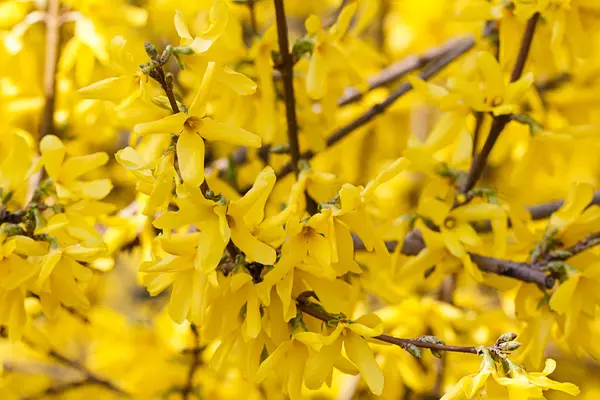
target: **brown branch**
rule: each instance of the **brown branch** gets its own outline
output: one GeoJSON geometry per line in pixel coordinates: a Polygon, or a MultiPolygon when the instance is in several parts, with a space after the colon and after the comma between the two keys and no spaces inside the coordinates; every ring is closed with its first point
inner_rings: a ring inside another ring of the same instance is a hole
{"type": "MultiPolygon", "coordinates": [[[[434,343],[425,342],[418,339],[411,339],[399,338],[385,334],[375,336],[371,338],[384,342],[396,345],[406,350],[410,344],[417,347],[443,351],[478,354],[476,347],[472,346],[456,346],[434,343]]],[[[327,322],[335,320],[337,319],[335,317],[324,312],[319,308],[307,301],[298,299],[297,306],[300,311],[322,321],[327,322]]]]}
{"type": "Polygon", "coordinates": [[[26,397],[22,400],[31,400],[38,399],[49,396],[57,396],[62,395],[67,392],[73,390],[86,386],[97,385],[103,386],[97,380],[86,378],[78,381],[71,382],[67,382],[56,386],[52,386],[48,388],[42,392],[36,395],[26,397]]]}
{"type": "Polygon", "coordinates": [[[247,3],[248,8],[250,17],[251,27],[251,32],[253,37],[257,35],[258,35],[258,26],[256,18],[256,15],[255,4],[257,0],[248,0],[247,3]]]}
{"type": "Polygon", "coordinates": [[[182,390],[182,396],[184,400],[189,399],[193,391],[194,385],[194,376],[198,368],[201,364],[200,351],[201,353],[199,333],[195,324],[191,324],[190,326],[194,339],[194,347],[192,353],[191,351],[192,361],[188,373],[186,383],[182,390]]]}
{"type": "MultiPolygon", "coordinates": [[[[465,193],[471,190],[482,175],[485,166],[490,153],[500,135],[506,126],[511,121],[510,115],[502,115],[494,118],[490,132],[484,144],[482,151],[474,159],[466,179],[464,183],[461,187],[461,192],[465,193]]],[[[535,13],[528,21],[521,43],[520,50],[511,75],[511,82],[515,82],[521,77],[528,57],[536,27],[541,14],[535,13]]]]}
{"type": "MultiPolygon", "coordinates": [[[[552,288],[554,284],[554,278],[540,271],[531,268],[530,264],[501,259],[470,253],[471,259],[482,271],[513,278],[521,281],[535,283],[546,288],[552,288]]],[[[402,249],[402,253],[409,256],[417,256],[426,246],[421,235],[413,230],[404,240],[402,249]]],[[[390,241],[385,243],[390,251],[394,251],[398,243],[394,241],[390,241]]]]}
{"type": "MultiPolygon", "coordinates": [[[[555,212],[563,206],[565,200],[557,200],[526,207],[531,215],[532,220],[540,220],[548,218],[555,212]]],[[[482,221],[475,224],[474,227],[478,233],[483,233],[490,232],[492,229],[490,221],[482,221]]],[[[600,205],[600,191],[596,191],[588,207],[592,205],[600,205]]],[[[510,219],[508,222],[509,227],[512,225],[510,219]]]]}
{"type": "Polygon", "coordinates": [[[549,252],[543,259],[535,264],[535,268],[541,268],[551,262],[556,261],[563,261],[575,256],[579,254],[584,251],[594,247],[600,245],[600,231],[589,235],[585,238],[579,241],[573,245],[565,249],[560,249],[549,252]]]}
{"type": "Polygon", "coordinates": [[[298,137],[298,125],[297,121],[295,99],[293,81],[293,69],[294,61],[289,49],[288,32],[287,22],[283,0],[274,0],[279,49],[281,58],[281,62],[279,66],[283,81],[287,126],[287,131],[291,160],[292,169],[298,176],[298,162],[300,158],[300,153],[298,137]]]}
{"type": "Polygon", "coordinates": [[[40,139],[46,135],[55,133],[54,120],[54,115],[56,100],[56,74],[60,48],[60,0],[48,0],[45,18],[46,28],[45,56],[43,78],[43,89],[45,101],[42,117],[40,124],[40,139]]]}
{"type": "Polygon", "coordinates": [[[165,93],[168,99],[173,112],[175,114],[180,112],[174,93],[173,88],[173,84],[168,82],[162,66],[157,66],[154,70],[156,71],[158,80],[156,79],[165,93]]]}
{"type": "MultiPolygon", "coordinates": [[[[363,126],[385,111],[401,97],[412,90],[412,86],[408,81],[402,84],[380,103],[374,105],[357,118],[346,125],[340,128],[328,137],[326,142],[327,147],[331,147],[357,129],[363,126]]],[[[436,75],[451,63],[469,50],[474,46],[475,42],[472,37],[466,37],[456,41],[453,48],[437,59],[426,68],[419,76],[422,80],[428,80],[436,75]]],[[[284,165],[277,175],[278,179],[286,176],[293,171],[293,165],[290,163],[284,165]]],[[[301,157],[305,159],[309,159],[315,156],[315,152],[310,151],[302,153],[301,157]]]]}
{"type": "MultiPolygon", "coordinates": [[[[439,46],[431,48],[424,53],[419,55],[411,55],[383,69],[376,75],[368,79],[368,87],[367,92],[386,85],[405,76],[411,72],[424,67],[448,52],[453,50],[461,41],[471,39],[470,35],[465,37],[455,38],[451,39],[439,46]]],[[[358,89],[354,87],[347,87],[342,97],[338,98],[338,105],[343,106],[360,100],[364,94],[358,89]]]]}
{"type": "Polygon", "coordinates": [[[482,126],[485,118],[485,114],[482,112],[475,112],[475,118],[476,120],[473,135],[473,139],[472,156],[475,157],[477,153],[477,149],[482,126]]]}
{"type": "MultiPolygon", "coordinates": [[[[104,387],[106,389],[124,396],[130,397],[129,394],[108,380],[102,379],[85,367],[84,365],[61,354],[56,349],[51,349],[46,351],[42,350],[42,352],[57,362],[79,372],[86,377],[81,383],[97,385],[104,387]]],[[[23,337],[21,341],[33,350],[40,351],[39,347],[30,339],[23,337]]],[[[5,332],[2,332],[2,336],[5,337],[5,332]]]]}

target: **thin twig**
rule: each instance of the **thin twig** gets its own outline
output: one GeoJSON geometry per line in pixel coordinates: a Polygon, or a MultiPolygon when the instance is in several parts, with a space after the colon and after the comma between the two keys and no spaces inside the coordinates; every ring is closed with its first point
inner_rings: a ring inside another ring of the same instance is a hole
{"type": "Polygon", "coordinates": [[[589,235],[585,238],[579,241],[573,245],[565,249],[561,249],[552,251],[547,254],[543,259],[535,264],[535,268],[540,268],[549,263],[555,261],[563,261],[575,256],[583,252],[584,251],[597,246],[600,245],[600,233],[594,233],[589,235]]]}
{"type": "MultiPolygon", "coordinates": [[[[502,115],[494,118],[489,134],[480,153],[474,159],[466,179],[464,183],[461,187],[461,192],[466,193],[472,189],[481,176],[485,167],[488,158],[497,140],[504,129],[511,119],[509,115],[502,115]]],[[[528,57],[536,27],[540,16],[537,12],[528,20],[517,59],[511,75],[511,82],[515,82],[521,77],[528,57]]]]}
{"type": "Polygon", "coordinates": [[[43,87],[45,102],[40,127],[40,138],[55,133],[54,120],[54,115],[56,100],[56,74],[60,48],[60,9],[61,5],[59,0],[48,0],[45,19],[46,25],[46,32],[45,55],[43,81],[43,87]]]}
{"type": "Polygon", "coordinates": [[[292,169],[298,176],[298,162],[300,158],[300,151],[298,137],[298,125],[297,121],[295,99],[293,81],[293,70],[294,60],[289,48],[287,21],[284,7],[283,0],[274,0],[279,48],[281,59],[279,67],[282,77],[283,83],[287,125],[287,132],[292,169]]]}
{"type": "MultiPolygon", "coordinates": [[[[368,123],[376,117],[384,112],[401,97],[412,90],[412,86],[408,81],[402,84],[380,103],[374,105],[354,120],[340,128],[328,137],[326,142],[327,147],[331,147],[357,129],[368,123]]],[[[476,41],[471,37],[466,37],[456,41],[452,49],[437,59],[432,63],[419,75],[421,79],[428,80],[436,75],[454,61],[473,47],[476,41]]],[[[279,179],[286,176],[293,171],[293,165],[290,163],[284,165],[277,175],[279,179]]],[[[305,159],[309,159],[315,156],[315,152],[310,151],[302,153],[301,157],[305,159]]]]}
{"type": "Polygon", "coordinates": [[[475,157],[477,153],[477,149],[482,126],[484,121],[485,115],[483,112],[475,112],[474,114],[476,120],[473,135],[473,139],[472,156],[475,157]]]}
{"type": "MultiPolygon", "coordinates": [[[[469,253],[471,259],[482,271],[515,279],[525,282],[534,283],[542,287],[550,289],[554,286],[555,281],[554,277],[536,269],[532,268],[530,264],[503,259],[494,258],[473,253],[469,253]]],[[[420,233],[413,231],[407,235],[402,245],[401,251],[404,255],[411,256],[416,256],[427,247],[420,233]]],[[[364,250],[364,245],[357,236],[353,235],[354,244],[355,250],[364,250]]],[[[398,241],[387,241],[386,244],[388,251],[393,252],[398,245],[398,241]]]]}
{"type": "MultiPolygon", "coordinates": [[[[455,346],[436,343],[425,342],[418,339],[411,339],[399,338],[385,334],[375,336],[371,338],[384,342],[396,345],[404,349],[411,345],[422,348],[426,348],[435,350],[444,351],[475,354],[479,354],[475,346],[455,346]]],[[[297,306],[300,311],[313,317],[325,322],[332,321],[336,319],[334,316],[330,315],[311,305],[311,303],[305,300],[297,300],[297,306]]]]}
{"type": "MultiPolygon", "coordinates": [[[[91,384],[98,385],[121,395],[129,397],[129,394],[108,380],[102,379],[88,369],[84,365],[61,354],[56,349],[52,349],[42,352],[59,363],[71,368],[79,372],[84,375],[86,384],[91,384]]],[[[21,341],[33,350],[40,351],[39,347],[31,340],[24,337],[21,341]]]]}
{"type": "Polygon", "coordinates": [[[257,0],[248,0],[247,3],[248,8],[250,17],[251,27],[251,33],[253,37],[257,35],[258,35],[258,26],[256,18],[256,15],[255,4],[257,0]]]}
{"type": "Polygon", "coordinates": [[[200,340],[199,333],[195,324],[191,324],[190,328],[192,332],[194,340],[194,347],[192,353],[191,351],[192,361],[188,373],[185,385],[182,390],[182,396],[184,400],[189,399],[193,391],[194,385],[194,376],[198,368],[201,364],[200,351],[200,340]]]}
{"type": "MultiPolygon", "coordinates": [[[[405,76],[411,72],[424,67],[431,62],[448,52],[453,50],[460,42],[471,37],[466,35],[465,37],[455,38],[451,39],[439,46],[431,48],[424,53],[419,55],[411,55],[383,69],[376,75],[368,79],[368,87],[367,92],[386,85],[405,76]]],[[[364,94],[358,89],[354,87],[349,87],[345,89],[343,96],[338,99],[338,105],[343,106],[360,100],[364,94]]]]}

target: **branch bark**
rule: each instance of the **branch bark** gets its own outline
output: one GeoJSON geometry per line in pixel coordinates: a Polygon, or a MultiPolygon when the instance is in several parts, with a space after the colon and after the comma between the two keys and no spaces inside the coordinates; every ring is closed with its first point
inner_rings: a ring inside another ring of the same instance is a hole
{"type": "MultiPolygon", "coordinates": [[[[453,49],[462,41],[472,39],[471,35],[466,37],[455,38],[451,39],[439,46],[431,48],[421,55],[411,55],[385,68],[376,75],[368,79],[368,87],[367,92],[386,85],[409,74],[411,72],[424,67],[453,49]]],[[[338,98],[338,105],[343,106],[360,100],[365,93],[363,93],[355,87],[347,87],[342,97],[338,98]]]]}
{"type": "Polygon", "coordinates": [[[42,117],[40,124],[40,139],[46,135],[55,133],[54,120],[54,115],[56,99],[56,74],[60,48],[60,0],[48,0],[45,19],[46,27],[45,57],[43,79],[43,89],[45,101],[42,117]]]}
{"type": "Polygon", "coordinates": [[[281,58],[281,62],[278,66],[281,72],[284,89],[284,94],[286,114],[288,140],[291,158],[291,167],[297,176],[299,172],[298,167],[298,162],[300,158],[300,153],[298,137],[298,126],[296,113],[295,98],[293,82],[293,69],[294,61],[289,49],[288,32],[287,22],[283,0],[274,0],[279,49],[281,58]]]}
{"type": "Polygon", "coordinates": [[[194,338],[194,346],[192,354],[192,362],[187,376],[186,383],[182,391],[182,396],[184,400],[189,399],[193,391],[194,376],[196,371],[201,364],[200,353],[200,342],[199,333],[196,326],[193,324],[189,325],[194,338]]]}
{"type": "MultiPolygon", "coordinates": [[[[461,193],[466,193],[472,189],[481,176],[485,167],[488,158],[497,140],[504,129],[511,119],[509,115],[502,115],[494,118],[489,134],[484,144],[482,151],[474,159],[466,179],[461,188],[461,193]]],[[[511,75],[511,82],[515,82],[521,77],[529,54],[536,27],[540,17],[540,13],[536,13],[528,20],[521,44],[520,50],[511,75]]]]}

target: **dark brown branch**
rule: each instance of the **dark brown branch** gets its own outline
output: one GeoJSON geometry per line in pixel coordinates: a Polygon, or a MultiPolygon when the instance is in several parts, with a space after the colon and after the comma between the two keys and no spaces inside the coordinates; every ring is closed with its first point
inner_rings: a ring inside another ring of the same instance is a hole
{"type": "MultiPolygon", "coordinates": [[[[425,342],[418,339],[409,339],[399,338],[385,334],[384,334],[371,338],[384,342],[396,345],[406,350],[408,345],[413,345],[422,348],[434,349],[434,350],[464,353],[479,354],[475,346],[456,346],[434,343],[425,342]]],[[[335,320],[336,318],[322,311],[311,303],[305,300],[298,300],[297,305],[298,309],[302,312],[322,321],[326,322],[335,320]]]]}
{"type": "Polygon", "coordinates": [[[191,324],[190,328],[192,332],[194,340],[194,347],[192,353],[191,351],[192,361],[188,373],[185,385],[182,390],[182,396],[184,400],[189,399],[193,391],[194,385],[194,376],[198,368],[201,364],[200,351],[201,351],[199,333],[195,324],[191,324]]]}
{"type": "Polygon", "coordinates": [[[43,87],[45,102],[42,117],[40,124],[40,138],[46,135],[55,133],[54,120],[54,115],[56,99],[56,74],[60,48],[60,0],[48,0],[45,18],[46,26],[45,60],[44,62],[43,87]]]}
{"type": "MultiPolygon", "coordinates": [[[[326,142],[327,147],[331,147],[357,129],[368,123],[376,117],[384,112],[401,97],[412,90],[412,86],[408,81],[402,84],[380,103],[374,105],[354,120],[339,129],[329,136],[326,142]]],[[[419,76],[422,80],[428,80],[436,75],[451,63],[469,50],[474,46],[475,42],[472,37],[466,37],[456,41],[452,49],[448,51],[428,66],[419,76]]],[[[281,169],[277,175],[279,179],[287,175],[293,171],[293,165],[289,162],[281,169]]],[[[302,153],[301,157],[305,159],[309,159],[315,156],[315,152],[310,151],[302,153]]]]}
{"type": "Polygon", "coordinates": [[[296,175],[298,175],[298,162],[300,158],[300,151],[298,137],[298,126],[296,112],[295,98],[293,80],[293,72],[294,60],[289,48],[287,20],[284,7],[283,0],[274,0],[279,49],[281,59],[280,70],[282,77],[283,83],[287,125],[287,130],[288,140],[291,158],[291,166],[296,175]]]}
{"type": "Polygon", "coordinates": [[[475,118],[476,120],[473,135],[473,139],[472,156],[475,157],[477,153],[477,149],[479,141],[479,138],[485,117],[485,114],[482,112],[475,112],[475,118]]]}
{"type": "MultiPolygon", "coordinates": [[[[530,264],[485,256],[473,253],[469,253],[472,260],[482,271],[512,278],[525,282],[535,283],[540,286],[548,289],[554,286],[555,279],[541,271],[532,268],[530,264]]],[[[426,246],[420,233],[413,231],[407,235],[402,245],[402,254],[409,256],[417,256],[426,246]]],[[[355,250],[364,250],[364,245],[359,238],[353,235],[355,250]]],[[[388,241],[386,244],[387,249],[392,252],[397,248],[398,241],[388,241]]]]}
{"type": "Polygon", "coordinates": [[[547,91],[554,90],[559,88],[566,83],[567,83],[572,79],[572,75],[570,73],[564,72],[540,82],[536,83],[535,87],[538,92],[542,93],[547,91]]]}
{"type": "MultiPolygon", "coordinates": [[[[448,52],[453,50],[461,41],[471,39],[468,35],[464,37],[451,39],[439,46],[432,48],[420,55],[411,55],[383,69],[376,75],[368,79],[368,91],[384,86],[392,82],[405,76],[411,72],[424,67],[431,62],[448,52]]],[[[364,93],[353,87],[347,87],[345,91],[344,95],[338,99],[338,105],[343,106],[357,101],[361,99],[364,93]]]]}
{"type": "MultiPolygon", "coordinates": [[[[481,176],[485,167],[488,158],[497,140],[504,129],[511,119],[509,115],[503,115],[495,117],[489,134],[482,150],[474,159],[466,179],[461,188],[461,193],[466,193],[472,189],[481,176]]],[[[536,27],[541,14],[537,13],[531,17],[527,23],[525,31],[521,42],[521,46],[511,76],[511,82],[515,82],[521,77],[528,57],[536,27]]]]}

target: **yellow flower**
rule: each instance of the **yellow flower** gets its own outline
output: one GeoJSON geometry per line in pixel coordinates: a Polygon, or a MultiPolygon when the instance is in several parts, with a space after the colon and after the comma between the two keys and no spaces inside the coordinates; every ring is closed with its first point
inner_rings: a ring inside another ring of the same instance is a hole
{"type": "Polygon", "coordinates": [[[145,98],[146,94],[146,85],[148,77],[144,75],[137,63],[134,62],[132,54],[126,50],[127,42],[123,37],[118,36],[112,39],[110,46],[110,56],[111,62],[117,72],[121,74],[120,76],[108,78],[94,83],[78,90],[79,93],[86,98],[113,101],[118,103],[117,110],[122,109],[130,105],[139,98],[145,98]]]}
{"type": "Polygon", "coordinates": [[[355,70],[354,63],[348,57],[341,41],[348,29],[352,18],[356,11],[357,4],[353,3],[343,8],[336,23],[327,31],[323,30],[321,19],[315,15],[310,16],[305,22],[305,26],[308,34],[313,35],[315,42],[307,72],[306,83],[306,90],[310,97],[314,99],[321,99],[328,91],[327,86],[328,80],[333,72],[338,71],[343,71],[349,74],[353,84],[363,81],[359,71],[355,70]]]}
{"type": "Polygon", "coordinates": [[[308,356],[308,351],[306,345],[293,338],[278,346],[275,350],[271,352],[267,358],[261,363],[255,376],[255,383],[261,383],[272,373],[281,378],[284,382],[284,389],[292,400],[302,399],[302,384],[306,361],[308,356]]]}
{"type": "Polygon", "coordinates": [[[53,135],[47,135],[41,140],[40,145],[41,158],[40,163],[45,169],[49,177],[55,182],[57,195],[61,199],[78,199],[82,198],[93,199],[102,199],[111,191],[112,185],[109,179],[99,179],[88,181],[79,180],[82,176],[102,166],[108,162],[108,154],[101,152],[83,156],[65,158],[67,151],[66,147],[60,139],[53,135]]]}
{"type": "Polygon", "coordinates": [[[191,186],[199,186],[204,180],[204,157],[205,147],[204,140],[213,141],[222,141],[238,145],[253,147],[260,147],[261,143],[260,137],[243,129],[228,124],[215,121],[206,116],[206,107],[214,79],[215,63],[210,62],[201,84],[194,100],[187,111],[174,114],[157,121],[139,124],[134,127],[135,134],[171,134],[178,135],[176,149],[181,175],[185,183],[191,186]]]}
{"type": "Polygon", "coordinates": [[[306,386],[310,389],[319,389],[328,378],[334,367],[345,370],[345,357],[340,354],[343,346],[347,357],[354,364],[369,387],[372,393],[376,395],[381,395],[384,384],[384,377],[365,338],[371,338],[383,334],[383,323],[375,314],[367,314],[354,321],[340,321],[332,332],[323,334],[312,332],[294,332],[294,338],[306,344],[310,350],[304,374],[306,386]]]}
{"type": "Polygon", "coordinates": [[[181,39],[180,45],[185,46],[189,46],[196,53],[205,53],[223,33],[228,22],[229,18],[229,11],[226,4],[223,0],[215,0],[213,5],[210,10],[210,26],[202,33],[195,37],[191,35],[184,19],[182,12],[177,10],[174,18],[174,22],[176,30],[181,39]]]}
{"type": "Polygon", "coordinates": [[[549,303],[550,309],[560,315],[565,319],[561,331],[567,339],[573,334],[578,325],[580,319],[594,319],[596,316],[596,306],[600,304],[600,294],[598,290],[600,283],[600,263],[595,263],[587,267],[582,273],[571,271],[569,278],[560,284],[552,296],[549,303]]]}
{"type": "Polygon", "coordinates": [[[563,392],[575,396],[581,392],[578,387],[571,383],[561,383],[550,379],[546,376],[550,374],[556,369],[556,362],[552,359],[547,359],[543,372],[538,372],[528,373],[520,366],[514,363],[510,359],[505,359],[508,366],[508,373],[504,374],[499,368],[494,368],[492,372],[495,382],[506,389],[501,391],[496,385],[489,385],[487,389],[490,398],[507,398],[506,393],[510,400],[517,400],[533,398],[543,398],[543,392],[551,389],[563,392]]]}
{"type": "Polygon", "coordinates": [[[8,193],[12,193],[12,199],[19,204],[24,204],[27,195],[29,178],[31,172],[32,162],[32,154],[31,149],[24,134],[17,132],[10,137],[11,141],[8,153],[4,155],[4,159],[0,163],[0,187],[5,197],[8,193]]]}
{"type": "Polygon", "coordinates": [[[460,379],[458,383],[449,390],[440,400],[457,400],[479,398],[477,396],[485,386],[488,379],[496,368],[495,364],[487,349],[482,349],[479,354],[482,358],[479,373],[468,375],[460,379]]]}
{"type": "MultiPolygon", "coordinates": [[[[439,233],[432,230],[419,220],[418,225],[421,229],[427,246],[427,254],[445,249],[462,262],[467,272],[477,281],[483,281],[483,276],[477,266],[473,264],[468,253],[468,248],[475,248],[481,245],[481,240],[470,223],[474,221],[486,220],[499,221],[499,224],[493,224],[495,241],[501,243],[506,243],[507,233],[507,215],[500,205],[485,203],[471,203],[453,208],[455,188],[449,188],[446,194],[440,193],[445,197],[437,196],[425,197],[419,205],[418,213],[430,219],[439,229],[439,233]]],[[[440,190],[439,186],[436,190],[440,190]]]]}

